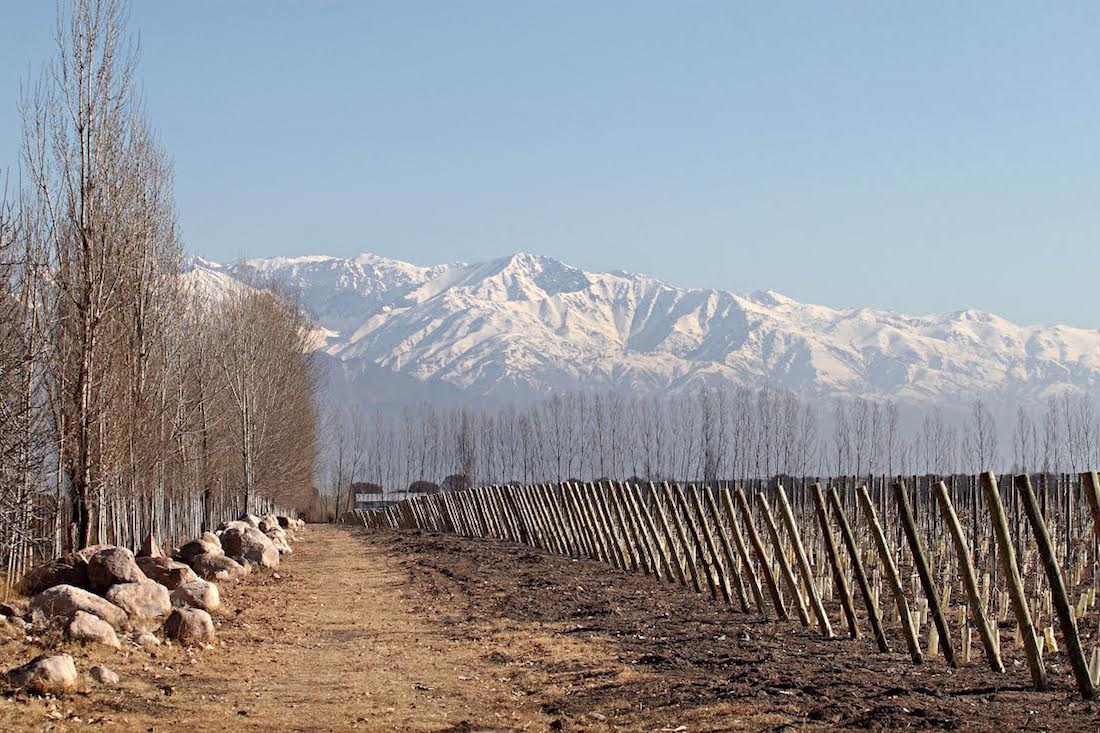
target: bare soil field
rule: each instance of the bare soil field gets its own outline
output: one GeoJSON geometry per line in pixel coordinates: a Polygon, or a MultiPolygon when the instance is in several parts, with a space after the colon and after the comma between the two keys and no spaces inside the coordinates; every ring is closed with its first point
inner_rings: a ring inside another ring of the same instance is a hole
{"type": "MultiPolygon", "coordinates": [[[[989,673],[980,654],[960,671],[949,670],[940,658],[913,667],[898,636],[893,654],[877,654],[870,639],[825,641],[795,623],[761,622],[679,587],[595,563],[552,556],[507,543],[418,532],[384,532],[313,525],[276,576],[254,576],[235,586],[224,584],[218,645],[192,650],[167,645],[150,654],[125,643],[123,651],[59,644],[76,658],[82,677],[98,662],[120,673],[120,689],[108,690],[88,681],[86,690],[56,702],[17,694],[0,697],[0,730],[237,731],[396,730],[400,731],[823,730],[905,730],[1094,731],[1100,729],[1100,705],[1080,701],[1059,655],[1047,659],[1053,690],[1033,693],[1022,657],[1006,653],[1007,675],[989,673]]],[[[45,650],[19,641],[0,644],[0,662],[5,670],[45,650]]]]}

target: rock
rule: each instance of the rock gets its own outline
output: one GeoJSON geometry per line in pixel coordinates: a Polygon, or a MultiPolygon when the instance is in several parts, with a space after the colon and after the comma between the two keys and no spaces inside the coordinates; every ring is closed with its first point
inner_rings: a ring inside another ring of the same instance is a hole
{"type": "Polygon", "coordinates": [[[276,517],[280,527],[285,530],[290,529],[293,520],[289,517],[285,515],[280,515],[276,517]]]}
{"type": "Polygon", "coordinates": [[[293,550],[290,545],[286,531],[280,528],[276,528],[267,532],[266,534],[281,555],[292,554],[293,550]]]}
{"type": "Polygon", "coordinates": [[[215,533],[206,530],[202,535],[200,539],[212,546],[215,546],[219,549],[223,549],[220,539],[215,533]]]}
{"type": "Polygon", "coordinates": [[[68,585],[78,587],[88,587],[87,561],[78,553],[70,553],[35,568],[25,574],[19,584],[19,589],[24,595],[34,596],[49,588],[60,585],[68,585]]]}
{"type": "Polygon", "coordinates": [[[156,557],[139,557],[136,560],[143,573],[150,579],[162,585],[169,590],[173,590],[186,583],[199,578],[188,565],[162,556],[156,557]]]}
{"type": "Polygon", "coordinates": [[[279,527],[277,520],[270,520],[265,517],[258,523],[258,529],[265,534],[274,529],[280,528],[279,527]]]}
{"type": "Polygon", "coordinates": [[[53,655],[40,655],[26,664],[8,671],[7,676],[9,682],[13,687],[24,689],[33,694],[49,694],[61,696],[75,688],[78,679],[74,660],[69,654],[53,655]]]}
{"type": "Polygon", "coordinates": [[[205,580],[195,579],[176,588],[171,595],[172,606],[196,608],[211,612],[220,607],[220,593],[216,585],[205,580]]]}
{"type": "Polygon", "coordinates": [[[77,611],[66,629],[66,635],[72,641],[97,643],[116,648],[120,648],[120,643],[114,629],[110,624],[98,617],[83,611],[77,611]]]}
{"type": "Polygon", "coordinates": [[[254,528],[258,528],[261,520],[258,516],[251,514],[246,513],[238,517],[238,521],[241,521],[246,523],[250,526],[254,528]]]}
{"type": "Polygon", "coordinates": [[[92,556],[103,550],[113,547],[112,545],[104,544],[97,544],[91,545],[77,551],[76,554],[82,557],[86,562],[90,560],[92,556]]]}
{"type": "Polygon", "coordinates": [[[127,612],[110,602],[85,590],[68,585],[58,585],[43,591],[31,599],[30,608],[31,612],[38,611],[49,617],[62,617],[71,618],[80,610],[103,619],[117,630],[123,627],[127,622],[127,612]]]}
{"type": "Polygon", "coordinates": [[[161,618],[171,610],[170,596],[168,590],[163,585],[147,579],[142,581],[129,583],[122,583],[112,586],[105,595],[106,599],[126,611],[131,617],[146,618],[161,618]]]}
{"type": "Polygon", "coordinates": [[[215,537],[213,541],[207,539],[205,533],[204,536],[186,543],[180,548],[176,555],[179,560],[190,565],[194,557],[205,554],[212,555],[219,555],[223,554],[221,543],[215,537]]]}
{"type": "Polygon", "coordinates": [[[120,680],[118,674],[108,668],[101,665],[94,665],[90,671],[90,676],[98,683],[107,686],[118,686],[120,680]]]}
{"type": "Polygon", "coordinates": [[[215,641],[215,631],[211,616],[204,610],[192,608],[175,608],[171,613],[165,623],[164,630],[167,637],[178,641],[184,644],[194,644],[211,642],[215,641]]]}
{"type": "Polygon", "coordinates": [[[147,651],[149,651],[161,646],[161,641],[152,633],[145,631],[141,631],[136,633],[130,638],[133,642],[147,651]]]}
{"type": "Polygon", "coordinates": [[[235,527],[226,530],[222,537],[222,545],[226,554],[232,556],[240,556],[255,564],[268,569],[277,569],[279,565],[279,551],[268,537],[257,528],[239,529],[235,527]]]}
{"type": "Polygon", "coordinates": [[[191,559],[190,566],[199,577],[206,580],[227,580],[242,577],[248,574],[248,569],[226,555],[220,554],[201,554],[191,559]]]}
{"type": "Polygon", "coordinates": [[[91,590],[99,592],[103,592],[115,585],[123,583],[131,583],[148,580],[137,564],[132,552],[125,548],[117,547],[106,547],[93,554],[88,560],[88,583],[91,590]]]}
{"type": "Polygon", "coordinates": [[[221,524],[215,534],[220,538],[221,538],[228,529],[235,529],[244,530],[252,526],[247,522],[239,520],[231,520],[221,524]]]}
{"type": "Polygon", "coordinates": [[[156,541],[154,536],[150,533],[145,539],[140,549],[136,554],[136,558],[154,558],[163,556],[163,552],[156,541]]]}

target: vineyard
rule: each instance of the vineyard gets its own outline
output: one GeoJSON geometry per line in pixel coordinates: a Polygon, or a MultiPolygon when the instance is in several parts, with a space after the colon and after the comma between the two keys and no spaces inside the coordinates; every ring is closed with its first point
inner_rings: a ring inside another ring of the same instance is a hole
{"type": "Polygon", "coordinates": [[[1067,675],[1083,699],[1093,699],[1100,671],[1096,593],[1100,519],[1100,478],[1093,472],[1078,475],[917,477],[899,478],[788,479],[742,485],[690,485],[601,482],[486,487],[418,496],[383,508],[355,513],[367,528],[417,529],[519,543],[548,553],[596,561],[652,577],[655,582],[679,584],[741,613],[814,627],[825,640],[843,636],[865,640],[869,651],[904,651],[913,664],[984,665],[1013,684],[1027,681],[1036,690],[1048,689],[1057,675],[1067,675]]]}

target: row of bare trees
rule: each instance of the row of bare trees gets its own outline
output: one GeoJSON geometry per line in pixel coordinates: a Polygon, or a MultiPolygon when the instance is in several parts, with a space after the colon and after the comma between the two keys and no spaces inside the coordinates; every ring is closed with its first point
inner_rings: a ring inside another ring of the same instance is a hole
{"type": "Polygon", "coordinates": [[[268,505],[304,504],[310,500],[315,454],[315,370],[305,348],[310,325],[292,299],[266,288],[243,288],[216,298],[196,289],[184,272],[172,187],[172,166],[150,126],[133,81],[137,49],[126,40],[124,5],[117,0],[78,0],[58,12],[56,59],[22,98],[23,138],[17,185],[7,192],[0,218],[0,556],[10,577],[34,556],[103,541],[134,544],[147,531],[168,540],[190,534],[229,511],[268,505]]]}
{"type": "Polygon", "coordinates": [[[789,392],[769,389],[706,387],[695,393],[663,397],[627,397],[619,393],[559,393],[525,410],[510,406],[496,412],[465,409],[406,408],[400,413],[354,409],[339,413],[334,424],[328,486],[347,509],[352,505],[351,482],[366,482],[398,494],[415,481],[439,484],[446,476],[461,475],[476,484],[635,476],[646,479],[743,481],[780,475],[875,475],[973,473],[987,468],[1051,472],[1074,471],[1100,462],[1100,426],[1089,395],[1051,397],[1040,416],[1021,408],[1014,427],[1011,451],[1002,450],[1000,436],[1010,433],[980,398],[954,419],[938,407],[904,416],[896,402],[858,399],[834,399],[819,418],[819,409],[789,392]]]}

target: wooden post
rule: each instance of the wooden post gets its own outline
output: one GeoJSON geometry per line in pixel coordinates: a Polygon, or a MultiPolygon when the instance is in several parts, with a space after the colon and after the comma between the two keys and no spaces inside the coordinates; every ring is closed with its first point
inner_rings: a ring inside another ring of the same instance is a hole
{"type": "Polygon", "coordinates": [[[632,571],[642,569],[644,573],[648,575],[649,571],[640,557],[637,543],[624,511],[614,482],[608,482],[607,500],[612,519],[618,529],[624,545],[629,566],[632,571]]]}
{"type": "Polygon", "coordinates": [[[741,576],[736,567],[734,555],[727,536],[721,523],[721,518],[714,500],[712,492],[708,489],[704,489],[706,504],[714,525],[714,531],[718,536],[724,557],[724,564],[728,569],[727,577],[733,575],[738,599],[742,612],[748,613],[749,609],[748,603],[745,593],[741,576]]]}
{"type": "Polygon", "coordinates": [[[777,527],[772,516],[766,497],[763,493],[756,493],[756,500],[774,549],[775,558],[780,567],[782,577],[789,591],[793,597],[800,621],[803,626],[809,626],[810,618],[795,578],[783,550],[777,527]]]}
{"type": "Polygon", "coordinates": [[[709,555],[713,563],[713,571],[717,577],[718,587],[727,605],[732,605],[732,593],[729,582],[729,576],[722,564],[715,541],[698,497],[698,490],[693,485],[689,490],[692,507],[702,535],[705,541],[709,555]]]}
{"type": "Polygon", "coordinates": [[[922,661],[922,654],[911,619],[908,606],[893,557],[876,515],[875,509],[865,488],[861,486],[857,492],[859,500],[871,529],[873,539],[879,552],[880,560],[883,564],[901,621],[906,641],[913,663],[919,665],[922,661]]]}
{"type": "Polygon", "coordinates": [[[777,493],[785,526],[794,547],[803,582],[809,593],[813,609],[823,636],[830,639],[833,635],[831,625],[820,598],[808,560],[784,489],[782,485],[777,485],[777,493]]]}
{"type": "Polygon", "coordinates": [[[662,501],[658,497],[654,486],[651,482],[650,487],[654,500],[654,506],[657,512],[659,522],[668,550],[669,557],[673,562],[673,570],[682,587],[687,585],[687,575],[673,536],[673,532],[667,518],[662,501]]]}
{"type": "Polygon", "coordinates": [[[1098,541],[1100,541],[1100,474],[1096,471],[1088,471],[1080,474],[1081,486],[1086,498],[1093,521],[1094,533],[1098,541]]]}
{"type": "Polygon", "coordinates": [[[1045,569],[1051,592],[1051,599],[1058,616],[1066,648],[1082,697],[1087,700],[1093,699],[1095,692],[1088,665],[1081,647],[1076,623],[1070,609],[1061,572],[1055,556],[1046,525],[1042,517],[1028,476],[1025,474],[1015,477],[1015,485],[1023,502],[1025,511],[1032,527],[1039,554],[1045,569]]]}
{"type": "Polygon", "coordinates": [[[673,573],[668,555],[655,528],[652,516],[644,502],[638,497],[639,488],[637,484],[628,484],[626,493],[628,501],[643,528],[643,532],[649,545],[655,568],[655,573],[658,579],[671,579],[673,573]]]}
{"type": "Polygon", "coordinates": [[[834,537],[828,521],[824,497],[820,484],[815,482],[812,487],[812,493],[816,513],[822,532],[827,558],[829,562],[834,582],[842,607],[849,630],[851,638],[856,639],[860,637],[860,633],[854,608],[853,600],[839,562],[839,557],[834,537]]]}
{"type": "Polygon", "coordinates": [[[994,473],[987,471],[980,476],[997,543],[1000,547],[1000,557],[1011,604],[1018,623],[1018,632],[1023,634],[1023,639],[1033,683],[1040,690],[1046,689],[1047,685],[1046,673],[1027,602],[1023,590],[1023,584],[1016,561],[1014,550],[1008,533],[1007,520],[997,487],[994,473]]]}
{"type": "Polygon", "coordinates": [[[768,618],[768,613],[762,589],[744,540],[736,521],[734,508],[730,493],[727,487],[721,487],[720,494],[724,512],[739,555],[741,559],[743,572],[748,576],[750,588],[761,617],[768,618]]]}
{"type": "Polygon", "coordinates": [[[700,568],[713,598],[718,599],[718,589],[714,579],[712,565],[698,530],[692,518],[682,487],[677,483],[673,488],[678,510],[674,515],[677,519],[678,526],[680,526],[680,514],[683,518],[683,523],[691,534],[686,534],[683,541],[690,543],[693,548],[693,554],[695,561],[691,566],[697,568],[696,575],[698,577],[700,568]]]}
{"type": "Polygon", "coordinates": [[[965,537],[944,482],[940,480],[935,487],[936,494],[940,504],[942,516],[952,538],[972,620],[977,628],[985,650],[987,660],[994,672],[1003,673],[1004,669],[997,640],[993,634],[978,591],[975,573],[970,552],[965,537]]]}
{"type": "Polygon", "coordinates": [[[904,481],[894,483],[894,491],[899,513],[900,520],[913,556],[913,562],[932,616],[935,627],[939,635],[945,658],[949,666],[958,667],[951,640],[950,631],[941,609],[938,590],[935,585],[917,530],[904,481]]]}
{"type": "Polygon", "coordinates": [[[701,594],[703,589],[696,561],[695,550],[690,543],[676,504],[673,491],[666,481],[663,485],[668,511],[672,515],[673,525],[676,531],[677,538],[683,551],[685,563],[690,571],[690,575],[695,591],[701,594]]]}
{"type": "Polygon", "coordinates": [[[789,616],[773,574],[762,542],[752,520],[751,511],[742,490],[738,488],[736,492],[736,497],[750,540],[759,563],[761,572],[764,578],[775,607],[777,615],[780,620],[787,620],[789,616]]]}

